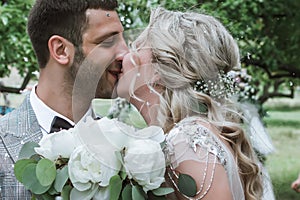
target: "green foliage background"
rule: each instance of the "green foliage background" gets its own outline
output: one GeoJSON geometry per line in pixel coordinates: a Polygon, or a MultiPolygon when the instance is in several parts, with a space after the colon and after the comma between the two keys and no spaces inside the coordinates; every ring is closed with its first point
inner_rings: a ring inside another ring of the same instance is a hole
{"type": "MultiPolygon", "coordinates": [[[[200,12],[212,15],[218,18],[229,30],[238,42],[241,52],[241,56],[242,66],[247,69],[253,78],[251,84],[257,88],[257,99],[260,104],[264,103],[267,99],[275,97],[294,97],[294,91],[296,87],[300,85],[300,28],[299,24],[300,18],[300,1],[296,0],[184,0],[121,0],[119,9],[120,17],[125,29],[134,31],[138,28],[143,27],[147,24],[151,8],[161,6],[171,10],[190,11],[200,12]]],[[[16,68],[22,76],[37,70],[37,63],[26,32],[26,26],[27,16],[33,0],[2,0],[0,7],[0,77],[9,76],[12,68],[16,68]]]]}
{"type": "Polygon", "coordinates": [[[299,24],[300,18],[300,1],[288,0],[187,0],[183,1],[169,0],[155,0],[151,1],[141,0],[134,0],[130,1],[125,1],[121,2],[120,14],[125,17],[126,27],[134,28],[142,22],[147,23],[150,8],[161,6],[171,10],[190,11],[200,12],[212,15],[219,19],[227,28],[238,42],[240,48],[242,67],[247,68],[248,72],[253,78],[251,83],[257,90],[257,102],[261,104],[265,103],[267,99],[275,97],[294,97],[295,88],[300,85],[300,28],[299,24]]]}
{"type": "Polygon", "coordinates": [[[37,70],[37,64],[35,56],[28,36],[26,30],[27,17],[32,4],[33,0],[11,0],[8,2],[3,3],[0,6],[0,64],[0,77],[9,76],[12,68],[15,68],[19,71],[20,75],[25,76],[27,72],[37,70]]]}

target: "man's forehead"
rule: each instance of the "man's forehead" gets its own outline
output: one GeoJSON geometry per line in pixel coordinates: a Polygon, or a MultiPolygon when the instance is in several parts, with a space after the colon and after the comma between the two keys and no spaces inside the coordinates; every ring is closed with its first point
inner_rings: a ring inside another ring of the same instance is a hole
{"type": "Polygon", "coordinates": [[[93,9],[88,9],[86,12],[87,26],[88,29],[97,27],[102,26],[102,28],[106,27],[109,28],[109,27],[113,29],[116,28],[122,30],[116,30],[114,31],[121,32],[123,31],[123,28],[120,22],[119,17],[116,11],[114,10],[93,9]],[[120,26],[122,27],[117,27],[120,26]]]}
{"type": "Polygon", "coordinates": [[[98,8],[100,9],[87,9],[86,12],[86,16],[87,20],[93,22],[101,20],[99,19],[108,20],[112,18],[118,18],[119,20],[119,17],[116,11],[114,10],[105,10],[98,8]]]}

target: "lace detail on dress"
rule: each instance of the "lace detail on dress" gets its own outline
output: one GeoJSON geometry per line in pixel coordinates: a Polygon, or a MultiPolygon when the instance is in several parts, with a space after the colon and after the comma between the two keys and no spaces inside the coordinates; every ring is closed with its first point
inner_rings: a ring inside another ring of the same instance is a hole
{"type": "MultiPolygon", "coordinates": [[[[197,152],[197,147],[200,147],[205,149],[210,153],[211,153],[219,159],[220,164],[222,164],[227,172],[227,156],[226,151],[222,148],[224,147],[220,144],[220,140],[212,133],[206,128],[202,125],[199,124],[196,120],[196,119],[192,121],[188,121],[184,120],[178,124],[171,130],[167,136],[167,154],[170,155],[174,154],[174,146],[181,142],[183,142],[183,138],[185,138],[185,143],[186,141],[196,154],[197,152]],[[175,138],[177,139],[177,142],[174,142],[175,138]],[[182,135],[183,137],[179,136],[178,134],[182,135]]],[[[170,159],[170,157],[167,158],[170,159]]]]}
{"type": "Polygon", "coordinates": [[[179,190],[175,181],[178,177],[174,170],[180,163],[186,160],[193,160],[200,163],[203,163],[203,168],[199,169],[199,173],[201,173],[203,177],[201,181],[200,188],[195,196],[196,197],[189,197],[182,194],[185,198],[190,199],[202,199],[208,192],[211,187],[214,177],[215,172],[215,168],[217,164],[221,164],[225,169],[225,170],[228,175],[228,168],[232,166],[230,163],[228,166],[228,159],[230,159],[228,154],[228,150],[226,151],[224,145],[220,139],[213,133],[208,129],[199,123],[199,119],[195,118],[186,118],[176,125],[168,134],[166,138],[166,142],[167,142],[165,150],[168,162],[170,163],[170,173],[168,175],[175,188],[179,191],[179,190]],[[175,177],[176,179],[172,178],[175,177]]]}
{"type": "Polygon", "coordinates": [[[201,146],[202,148],[206,148],[208,151],[209,152],[213,154],[218,158],[220,162],[225,168],[226,169],[226,160],[225,152],[222,147],[218,143],[215,139],[211,134],[209,134],[207,129],[203,127],[199,127],[198,126],[197,131],[194,135],[192,135],[190,139],[191,139],[190,144],[194,151],[195,153],[197,149],[197,145],[201,146]]]}

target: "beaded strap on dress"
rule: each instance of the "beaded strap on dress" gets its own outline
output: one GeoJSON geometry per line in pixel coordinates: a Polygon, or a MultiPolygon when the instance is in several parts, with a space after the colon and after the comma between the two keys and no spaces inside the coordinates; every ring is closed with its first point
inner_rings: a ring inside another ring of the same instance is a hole
{"type": "MultiPolygon", "coordinates": [[[[186,142],[193,151],[193,152],[197,153],[197,147],[200,147],[206,150],[207,153],[205,162],[206,166],[203,175],[203,179],[200,188],[197,192],[196,196],[202,192],[201,196],[197,198],[193,198],[182,194],[185,198],[194,200],[202,199],[206,195],[210,188],[214,177],[216,163],[220,163],[225,169],[227,172],[227,155],[225,150],[224,150],[220,140],[215,135],[202,125],[197,122],[197,119],[189,118],[184,120],[179,123],[171,130],[167,136],[167,143],[166,150],[167,158],[171,162],[170,158],[175,152],[173,145],[171,141],[179,134],[183,134],[186,139],[185,143],[186,142]],[[209,162],[209,154],[214,154],[213,168],[212,173],[210,179],[210,185],[203,192],[205,179],[208,178],[207,170],[209,162]]],[[[173,176],[177,178],[179,177],[174,171],[172,165],[170,165],[171,172],[172,174],[168,173],[168,175],[175,188],[179,191],[175,182],[173,176]]]]}

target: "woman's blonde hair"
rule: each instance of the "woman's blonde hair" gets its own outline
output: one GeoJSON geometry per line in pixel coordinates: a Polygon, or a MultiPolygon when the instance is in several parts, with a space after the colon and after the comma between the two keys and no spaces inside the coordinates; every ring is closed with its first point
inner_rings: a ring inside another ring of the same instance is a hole
{"type": "MultiPolygon", "coordinates": [[[[166,131],[170,130],[175,124],[187,116],[196,115],[200,115],[207,121],[219,128],[222,137],[229,142],[234,152],[244,190],[246,200],[256,200],[261,198],[262,194],[262,186],[259,168],[256,163],[256,156],[245,133],[242,128],[241,123],[242,119],[236,106],[227,97],[215,98],[208,94],[194,89],[195,84],[199,81],[206,82],[214,82],[217,86],[219,74],[222,73],[226,75],[230,70],[240,67],[238,46],[232,36],[220,22],[211,16],[195,13],[187,13],[168,11],[162,8],[157,8],[151,12],[150,22],[148,26],[135,43],[138,43],[140,47],[144,45],[150,46],[153,55],[152,59],[152,63],[160,78],[158,84],[163,86],[163,92],[159,92],[160,98],[160,108],[158,116],[158,120],[166,131]]],[[[226,87],[217,87],[222,88],[226,91],[226,87]]],[[[156,87],[152,83],[151,87],[156,87]]],[[[213,86],[210,90],[214,90],[213,86]]]]}

